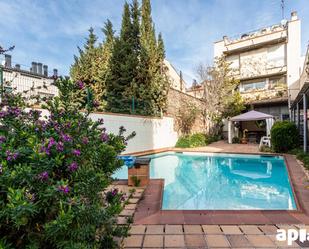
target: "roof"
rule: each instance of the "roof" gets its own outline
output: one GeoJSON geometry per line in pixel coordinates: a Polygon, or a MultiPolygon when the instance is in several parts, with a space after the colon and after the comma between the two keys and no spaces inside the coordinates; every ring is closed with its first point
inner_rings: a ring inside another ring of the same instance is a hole
{"type": "Polygon", "coordinates": [[[274,116],[260,112],[253,110],[250,111],[236,116],[235,116],[230,119],[232,121],[247,121],[258,120],[262,120],[270,118],[274,118],[274,116]]]}

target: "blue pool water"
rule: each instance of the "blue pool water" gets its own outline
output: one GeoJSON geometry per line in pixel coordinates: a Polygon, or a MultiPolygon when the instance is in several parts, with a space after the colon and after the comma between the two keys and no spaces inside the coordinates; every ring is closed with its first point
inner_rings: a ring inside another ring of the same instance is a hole
{"type": "MultiPolygon", "coordinates": [[[[162,210],[291,210],[296,209],[295,203],[285,163],[283,157],[279,156],[244,155],[236,154],[206,153],[184,152],[183,154],[171,152],[146,156],[152,158],[150,166],[150,178],[164,178],[164,188],[162,210]]],[[[119,179],[128,179],[127,168],[125,166],[113,175],[119,179]]]]}

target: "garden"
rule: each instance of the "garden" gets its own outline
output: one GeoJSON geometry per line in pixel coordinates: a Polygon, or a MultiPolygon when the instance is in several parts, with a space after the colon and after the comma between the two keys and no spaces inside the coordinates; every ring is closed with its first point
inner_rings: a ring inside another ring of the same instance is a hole
{"type": "Polygon", "coordinates": [[[39,110],[29,109],[21,96],[10,93],[3,93],[0,116],[1,122],[0,136],[1,150],[0,179],[0,248],[113,248],[117,246],[115,238],[127,235],[129,225],[116,226],[116,217],[121,211],[126,198],[116,190],[104,191],[111,181],[111,174],[122,165],[122,161],[116,156],[126,148],[126,142],[135,135],[123,136],[125,129],[121,126],[118,134],[108,134],[105,129],[103,119],[96,122],[91,121],[88,116],[93,108],[93,101],[89,101],[84,112],[75,112],[82,107],[76,96],[76,92],[87,91],[80,87],[80,83],[74,83],[69,80],[57,80],[56,85],[59,89],[59,96],[47,102],[44,108],[49,111],[49,116],[43,116],[39,110]]]}

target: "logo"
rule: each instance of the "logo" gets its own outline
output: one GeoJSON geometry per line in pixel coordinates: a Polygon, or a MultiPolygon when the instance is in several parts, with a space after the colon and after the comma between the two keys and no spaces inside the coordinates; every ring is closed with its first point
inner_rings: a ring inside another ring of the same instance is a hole
{"type": "Polygon", "coordinates": [[[277,232],[276,239],[279,241],[287,241],[287,245],[291,246],[293,241],[299,240],[302,243],[308,240],[309,240],[309,234],[306,229],[298,229],[300,230],[292,229],[287,229],[289,230],[282,229],[278,229],[277,232]]]}

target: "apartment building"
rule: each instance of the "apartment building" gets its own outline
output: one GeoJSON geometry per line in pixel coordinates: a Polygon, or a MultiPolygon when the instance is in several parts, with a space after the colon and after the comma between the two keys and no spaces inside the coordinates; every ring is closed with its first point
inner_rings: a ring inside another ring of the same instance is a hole
{"type": "Polygon", "coordinates": [[[289,20],[282,20],[280,24],[274,25],[254,31],[245,33],[236,37],[230,37],[224,36],[223,39],[214,43],[214,56],[217,57],[224,55],[232,68],[234,76],[240,80],[240,85],[239,90],[248,107],[255,109],[255,110],[270,114],[279,119],[289,119],[289,111],[290,97],[293,92],[293,84],[298,81],[300,73],[301,63],[301,22],[297,16],[297,12],[292,12],[289,20]]]}
{"type": "Polygon", "coordinates": [[[182,76],[182,72],[181,71],[177,71],[173,65],[167,60],[165,58],[164,63],[165,67],[166,65],[167,71],[167,75],[170,81],[170,87],[174,89],[179,91],[184,92],[186,91],[186,84],[182,76]]]}
{"type": "Polygon", "coordinates": [[[22,93],[24,97],[28,97],[36,95],[40,95],[42,97],[52,97],[58,94],[58,89],[52,84],[57,76],[57,69],[53,69],[53,75],[48,75],[48,66],[43,64],[39,62],[32,62],[31,68],[28,70],[20,68],[22,67],[18,64],[12,66],[12,59],[11,55],[5,55],[4,65],[2,66],[3,76],[3,85],[6,91],[14,91],[18,93],[22,93]]]}

